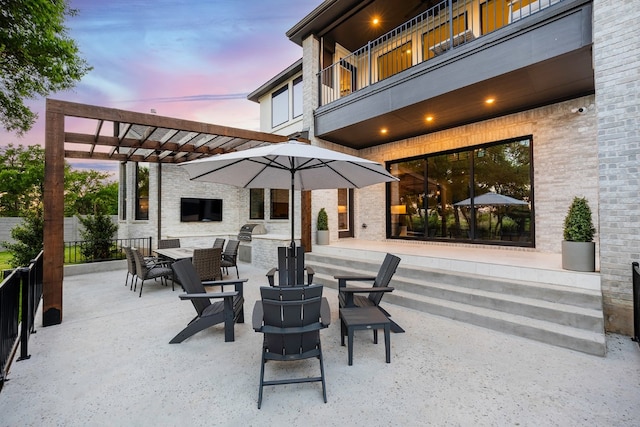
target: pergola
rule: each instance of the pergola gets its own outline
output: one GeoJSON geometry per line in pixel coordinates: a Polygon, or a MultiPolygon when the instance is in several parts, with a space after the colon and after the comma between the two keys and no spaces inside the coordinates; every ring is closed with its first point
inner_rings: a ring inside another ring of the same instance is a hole
{"type": "MultiPolygon", "coordinates": [[[[161,163],[177,163],[231,151],[246,149],[269,143],[287,142],[288,137],[279,135],[142,113],[55,100],[46,99],[44,216],[43,326],[47,326],[62,323],[62,307],[64,236],[64,158],[161,163]]],[[[304,217],[311,214],[303,207],[303,228],[309,220],[304,217]]],[[[303,196],[303,205],[310,206],[310,194],[303,196]]]]}

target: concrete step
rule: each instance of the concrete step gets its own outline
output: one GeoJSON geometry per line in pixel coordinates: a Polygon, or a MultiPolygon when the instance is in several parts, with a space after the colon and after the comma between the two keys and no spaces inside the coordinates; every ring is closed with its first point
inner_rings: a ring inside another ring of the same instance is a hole
{"type": "MultiPolygon", "coordinates": [[[[412,265],[403,266],[402,261],[390,284],[396,289],[383,297],[383,305],[394,304],[500,331],[591,354],[603,356],[606,350],[601,295],[593,290],[532,281],[515,280],[433,269],[412,265]]],[[[315,270],[314,283],[319,283],[337,289],[337,282],[332,276],[343,274],[356,274],[375,275],[379,266],[378,260],[308,253],[305,262],[315,270]]]]}

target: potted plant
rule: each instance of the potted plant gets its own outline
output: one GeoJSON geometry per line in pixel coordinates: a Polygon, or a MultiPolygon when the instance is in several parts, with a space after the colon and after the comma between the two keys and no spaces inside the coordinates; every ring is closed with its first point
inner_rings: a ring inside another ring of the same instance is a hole
{"type": "Polygon", "coordinates": [[[317,222],[317,245],[328,245],[329,243],[328,215],[325,209],[322,207],[318,213],[317,222]]]}
{"type": "Polygon", "coordinates": [[[568,211],[564,224],[564,239],[562,243],[562,268],[577,271],[595,271],[595,243],[593,240],[595,232],[595,228],[593,224],[591,211],[586,198],[575,197],[568,211]]]}

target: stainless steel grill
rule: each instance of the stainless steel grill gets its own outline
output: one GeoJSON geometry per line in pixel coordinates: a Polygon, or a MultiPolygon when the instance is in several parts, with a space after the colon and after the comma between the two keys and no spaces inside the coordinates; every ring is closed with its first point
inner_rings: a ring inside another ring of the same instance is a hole
{"type": "Polygon", "coordinates": [[[248,242],[252,240],[252,235],[266,234],[266,229],[263,224],[247,223],[242,226],[238,235],[238,240],[248,242]]]}

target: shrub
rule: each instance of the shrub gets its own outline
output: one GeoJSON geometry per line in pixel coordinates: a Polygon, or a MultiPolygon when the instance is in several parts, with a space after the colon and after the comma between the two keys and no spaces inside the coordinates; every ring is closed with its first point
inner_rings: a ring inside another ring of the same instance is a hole
{"type": "Polygon", "coordinates": [[[110,258],[110,254],[112,247],[114,233],[118,230],[118,226],[112,222],[109,216],[102,214],[77,217],[85,228],[81,232],[82,238],[85,242],[81,249],[81,253],[88,261],[106,259],[110,258]]]}
{"type": "Polygon", "coordinates": [[[595,230],[592,220],[592,214],[586,198],[575,197],[568,211],[564,224],[564,241],[583,242],[589,242],[593,241],[595,230]]]}
{"type": "Polygon", "coordinates": [[[11,231],[11,235],[15,242],[14,243],[2,242],[2,244],[11,254],[11,258],[9,262],[12,267],[27,267],[43,248],[44,232],[44,221],[41,207],[33,210],[26,211],[22,224],[15,226],[11,231]]]}
{"type": "Polygon", "coordinates": [[[328,216],[325,210],[325,208],[321,208],[318,214],[317,223],[317,230],[320,231],[324,230],[328,230],[328,216]]]}

